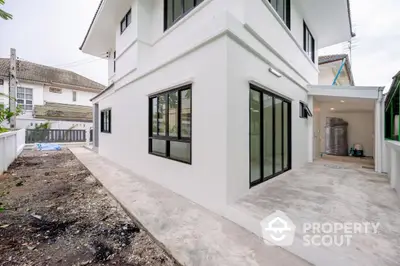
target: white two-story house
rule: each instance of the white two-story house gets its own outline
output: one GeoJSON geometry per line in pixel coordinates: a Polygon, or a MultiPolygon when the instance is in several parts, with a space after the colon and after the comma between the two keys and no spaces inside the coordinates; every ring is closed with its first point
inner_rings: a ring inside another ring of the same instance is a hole
{"type": "MultiPolygon", "coordinates": [[[[18,105],[20,105],[24,112],[16,118],[16,128],[34,128],[44,123],[49,122],[52,129],[89,129],[92,125],[92,104],[90,100],[104,89],[105,86],[71,71],[56,68],[42,65],[22,60],[17,60],[16,65],[17,69],[17,85],[16,100],[18,105]]],[[[6,58],[0,58],[0,92],[9,95],[10,68],[10,59],[6,58]]],[[[0,104],[8,105],[9,98],[4,97],[0,97],[0,104]]]]}
{"type": "MultiPolygon", "coordinates": [[[[339,90],[331,86],[318,86],[318,49],[350,40],[353,34],[348,0],[122,0],[118,1],[102,0],[81,47],[82,52],[100,57],[107,51],[109,58],[109,87],[93,98],[95,123],[95,147],[99,154],[217,213],[223,213],[226,205],[241,197],[263,182],[314,160],[318,148],[314,138],[314,121],[311,117],[320,102],[339,101],[343,98],[363,98],[376,112],[378,119],[374,122],[379,131],[380,88],[360,87],[356,90],[345,86],[339,90]]],[[[380,145],[378,136],[375,145],[380,145]]]]}

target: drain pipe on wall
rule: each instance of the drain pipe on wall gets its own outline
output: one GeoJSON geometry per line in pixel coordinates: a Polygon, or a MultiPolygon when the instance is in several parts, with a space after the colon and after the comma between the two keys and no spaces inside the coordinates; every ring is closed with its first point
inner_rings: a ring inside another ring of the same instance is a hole
{"type": "Polygon", "coordinates": [[[384,104],[383,98],[384,100],[383,93],[384,87],[379,87],[378,90],[378,98],[376,102],[375,109],[375,171],[379,173],[382,173],[383,167],[382,168],[383,160],[383,156],[384,134],[384,107],[382,107],[384,104]]]}

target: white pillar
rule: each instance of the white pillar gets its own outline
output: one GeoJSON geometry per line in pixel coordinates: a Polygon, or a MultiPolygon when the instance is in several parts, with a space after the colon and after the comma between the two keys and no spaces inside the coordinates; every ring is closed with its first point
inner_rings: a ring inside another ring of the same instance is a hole
{"type": "Polygon", "coordinates": [[[375,152],[374,156],[375,162],[375,171],[379,173],[383,172],[382,171],[383,144],[384,138],[384,108],[382,107],[384,104],[382,96],[382,91],[380,88],[378,92],[379,96],[375,104],[375,130],[374,134],[375,138],[375,144],[374,142],[375,148],[375,152]]]}
{"type": "MultiPolygon", "coordinates": [[[[314,160],[314,117],[308,117],[308,162],[313,162],[314,160]]],[[[312,113],[313,111],[314,113],[314,100],[313,96],[308,96],[308,106],[312,113]]]]}

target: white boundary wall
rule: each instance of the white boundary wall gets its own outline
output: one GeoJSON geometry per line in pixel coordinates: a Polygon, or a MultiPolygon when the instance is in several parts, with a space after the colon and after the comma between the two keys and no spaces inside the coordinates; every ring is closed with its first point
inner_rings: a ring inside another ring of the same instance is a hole
{"type": "Polygon", "coordinates": [[[25,129],[20,129],[20,130],[8,132],[0,134],[0,174],[7,170],[9,166],[20,154],[23,150],[25,145],[25,129]]]}
{"type": "Polygon", "coordinates": [[[386,145],[386,153],[385,166],[384,164],[385,169],[384,170],[388,173],[390,182],[392,188],[394,188],[399,196],[400,198],[400,142],[396,141],[387,140],[385,141],[386,145]]]}

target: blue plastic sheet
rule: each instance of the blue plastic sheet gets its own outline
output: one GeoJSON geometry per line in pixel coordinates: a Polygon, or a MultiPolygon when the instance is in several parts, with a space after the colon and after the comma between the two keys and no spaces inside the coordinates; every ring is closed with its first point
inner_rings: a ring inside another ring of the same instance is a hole
{"type": "Polygon", "coordinates": [[[47,143],[38,143],[37,145],[37,149],[41,151],[57,151],[61,150],[61,146],[59,144],[47,143]]]}

